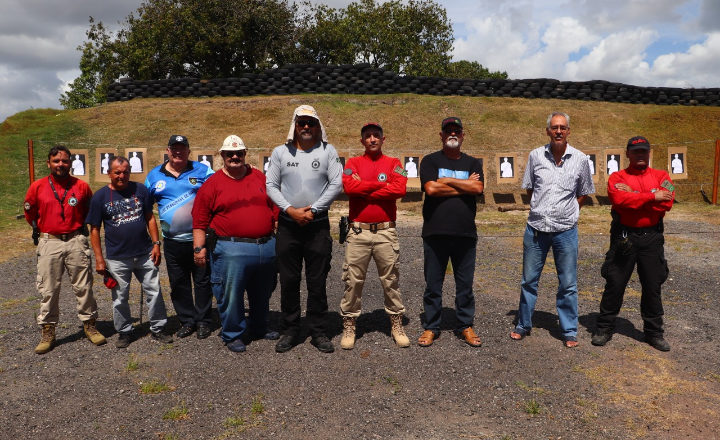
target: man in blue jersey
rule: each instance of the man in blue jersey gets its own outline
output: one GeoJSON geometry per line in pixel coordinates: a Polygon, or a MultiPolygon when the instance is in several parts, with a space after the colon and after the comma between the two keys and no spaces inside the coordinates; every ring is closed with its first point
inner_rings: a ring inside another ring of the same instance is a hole
{"type": "Polygon", "coordinates": [[[192,224],[191,212],[197,191],[213,171],[202,163],[188,159],[190,150],[188,139],[181,135],[172,135],[168,143],[167,151],[168,161],[149,171],[145,184],[158,207],[164,244],[165,257],[171,289],[171,299],[181,326],[176,334],[180,339],[189,336],[196,330],[198,339],[207,338],[211,333],[211,319],[212,292],[209,280],[209,266],[194,264],[194,253],[199,252],[193,249],[192,224]],[[193,301],[192,288],[194,283],[195,297],[193,301]]]}

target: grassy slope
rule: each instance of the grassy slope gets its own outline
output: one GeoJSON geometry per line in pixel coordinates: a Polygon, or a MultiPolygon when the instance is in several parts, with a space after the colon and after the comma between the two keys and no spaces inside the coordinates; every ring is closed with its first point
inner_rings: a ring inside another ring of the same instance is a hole
{"type": "MultiPolygon", "coordinates": [[[[187,134],[193,148],[217,149],[225,136],[232,133],[240,135],[251,149],[266,151],[283,142],[293,108],[302,103],[314,104],[327,128],[330,141],[345,155],[360,153],[359,126],[369,120],[379,121],[384,126],[387,138],[385,152],[397,155],[424,154],[439,148],[439,122],[444,116],[455,115],[462,118],[466,129],[465,151],[472,153],[525,152],[546,142],[544,123],[548,112],[559,110],[569,113],[572,119],[571,143],[581,149],[622,148],[629,137],[644,134],[654,145],[654,167],[664,168],[667,144],[687,143],[690,166],[689,185],[681,185],[679,191],[683,199],[699,201],[698,186],[712,182],[714,139],[720,138],[720,108],[643,105],[580,101],[466,97],[442,97],[418,95],[314,95],[236,98],[147,99],[108,104],[96,108],[72,111],[30,110],[11,116],[0,127],[0,172],[5,178],[0,200],[0,228],[4,229],[22,223],[11,219],[21,212],[21,202],[28,184],[26,139],[36,140],[36,177],[46,175],[45,156],[50,145],[61,141],[71,148],[89,148],[92,154],[95,147],[119,147],[121,151],[128,146],[148,147],[153,160],[160,154],[170,134],[187,134]]],[[[493,179],[488,179],[488,190],[515,191],[516,187],[494,188],[493,179]]],[[[250,159],[256,162],[257,154],[250,159]]]]}

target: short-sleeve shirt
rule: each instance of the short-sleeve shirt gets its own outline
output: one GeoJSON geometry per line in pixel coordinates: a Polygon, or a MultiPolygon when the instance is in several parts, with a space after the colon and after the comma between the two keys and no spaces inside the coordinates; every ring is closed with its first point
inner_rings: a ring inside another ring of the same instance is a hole
{"type": "Polygon", "coordinates": [[[152,247],[152,242],[148,233],[145,214],[152,211],[153,202],[148,190],[144,185],[136,182],[129,182],[128,187],[122,192],[111,190],[109,186],[105,186],[97,191],[92,197],[86,223],[96,227],[105,226],[105,243],[107,259],[116,260],[136,257],[150,254],[152,247]]]}
{"type": "Polygon", "coordinates": [[[192,211],[195,198],[198,190],[208,177],[213,174],[212,170],[202,163],[192,161],[188,161],[186,168],[176,177],[166,170],[166,162],[154,168],[149,172],[145,182],[151,196],[157,203],[163,237],[179,241],[192,242],[192,211]]]}
{"type": "MultiPolygon", "coordinates": [[[[426,194],[423,206],[423,222],[422,237],[437,235],[472,237],[477,237],[475,221],[477,197],[475,195],[465,194],[447,197],[434,197],[426,194]]],[[[445,177],[450,177],[460,179],[467,179],[471,174],[475,173],[479,175],[479,180],[484,182],[481,160],[461,152],[459,159],[450,159],[440,150],[424,157],[420,166],[420,178],[423,191],[426,183],[445,177]]]]}
{"type": "Polygon", "coordinates": [[[561,232],[573,228],[577,223],[579,216],[578,198],[595,192],[586,155],[568,144],[559,166],[555,161],[548,145],[530,151],[522,183],[522,188],[532,190],[528,223],[532,228],[544,232],[561,232]]]}

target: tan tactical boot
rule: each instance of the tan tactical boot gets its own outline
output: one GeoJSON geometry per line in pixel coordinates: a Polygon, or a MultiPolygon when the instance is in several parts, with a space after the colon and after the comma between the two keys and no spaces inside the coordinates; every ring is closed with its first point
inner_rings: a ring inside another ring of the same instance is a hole
{"type": "Polygon", "coordinates": [[[35,351],[38,354],[44,354],[48,352],[53,348],[55,341],[55,324],[42,324],[42,334],[40,343],[36,346],[35,351]]]}
{"type": "Polygon", "coordinates": [[[83,322],[83,326],[85,334],[90,341],[94,344],[99,346],[104,344],[107,342],[105,338],[96,328],[96,319],[92,318],[88,320],[83,322]]]}
{"type": "Polygon", "coordinates": [[[406,334],[403,327],[402,322],[403,314],[390,314],[391,326],[391,334],[395,341],[398,346],[404,348],[409,347],[410,343],[409,339],[406,334]]]}
{"type": "Polygon", "coordinates": [[[355,344],[355,323],[356,319],[352,317],[343,317],[343,332],[340,344],[341,344],[341,348],[348,350],[353,349],[355,344]]]}

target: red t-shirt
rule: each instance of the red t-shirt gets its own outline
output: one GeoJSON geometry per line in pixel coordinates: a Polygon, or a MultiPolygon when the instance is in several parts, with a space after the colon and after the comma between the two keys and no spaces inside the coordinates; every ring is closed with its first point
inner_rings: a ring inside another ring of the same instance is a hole
{"type": "Polygon", "coordinates": [[[396,221],[396,200],[406,195],[406,188],[407,178],[404,170],[398,159],[382,155],[375,159],[365,153],[364,156],[354,157],[347,161],[343,175],[343,188],[349,199],[349,220],[358,222],[371,223],[396,221]],[[351,176],[357,172],[362,180],[356,180],[351,176]]]}
{"type": "Polygon", "coordinates": [[[87,183],[70,175],[65,182],[59,183],[52,175],[34,181],[28,189],[24,202],[24,211],[27,222],[32,225],[32,221],[37,221],[37,226],[41,232],[56,235],[66,234],[75,231],[83,226],[89,207],[92,191],[87,183]],[[48,179],[52,179],[55,190],[60,200],[65,196],[63,204],[57,199],[48,179]]]}
{"type": "Polygon", "coordinates": [[[219,236],[227,236],[249,238],[258,238],[270,235],[273,229],[273,222],[277,220],[279,210],[266,193],[265,178],[264,173],[249,167],[250,172],[241,179],[235,180],[228,176],[221,170],[209,177],[197,192],[192,211],[193,223],[193,229],[202,229],[213,228],[219,236]]]}
{"type": "Polygon", "coordinates": [[[649,168],[641,171],[629,168],[611,174],[608,180],[608,195],[612,204],[612,209],[620,215],[620,221],[623,225],[633,228],[641,228],[655,226],[664,217],[665,213],[671,209],[674,198],[674,191],[672,191],[673,199],[668,201],[656,201],[654,192],[658,190],[667,190],[675,187],[666,171],[649,168]],[[621,191],[615,188],[616,183],[623,183],[631,187],[634,192],[621,191]]]}

